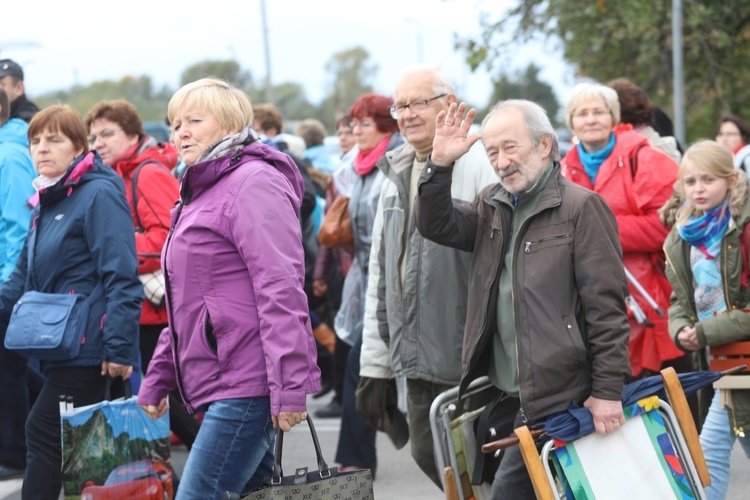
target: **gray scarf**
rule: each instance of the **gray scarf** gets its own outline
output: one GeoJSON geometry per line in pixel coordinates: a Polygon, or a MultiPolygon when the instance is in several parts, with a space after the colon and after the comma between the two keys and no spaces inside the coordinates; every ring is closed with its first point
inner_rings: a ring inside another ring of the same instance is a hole
{"type": "Polygon", "coordinates": [[[240,150],[249,144],[256,141],[260,141],[260,138],[250,125],[249,125],[237,133],[226,136],[214,143],[203,152],[196,162],[199,163],[220,157],[234,152],[240,150]]]}

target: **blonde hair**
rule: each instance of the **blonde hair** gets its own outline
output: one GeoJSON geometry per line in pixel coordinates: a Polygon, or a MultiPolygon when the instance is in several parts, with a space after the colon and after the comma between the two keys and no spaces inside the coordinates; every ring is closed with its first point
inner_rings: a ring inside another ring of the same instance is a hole
{"type": "Polygon", "coordinates": [[[713,140],[703,139],[693,144],[684,154],[678,171],[679,187],[684,202],[677,212],[676,221],[677,225],[684,225],[692,215],[702,215],[702,211],[697,209],[687,197],[683,180],[687,162],[689,161],[699,168],[721,179],[729,179],[729,184],[726,199],[730,198],[734,184],[739,181],[739,173],[734,165],[732,153],[713,140]]]}
{"type": "Polygon", "coordinates": [[[570,97],[565,107],[565,121],[568,129],[572,131],[572,118],[573,114],[580,104],[593,98],[599,97],[603,99],[613,119],[614,126],[619,124],[621,117],[620,104],[617,92],[611,88],[600,84],[588,83],[579,83],[572,89],[570,97]]]}
{"type": "Polygon", "coordinates": [[[252,123],[253,119],[252,105],[247,95],[224,80],[208,77],[185,85],[175,92],[169,101],[167,113],[169,120],[172,124],[177,111],[184,108],[193,108],[211,113],[216,119],[221,127],[228,130],[230,134],[237,133],[252,123]]]}

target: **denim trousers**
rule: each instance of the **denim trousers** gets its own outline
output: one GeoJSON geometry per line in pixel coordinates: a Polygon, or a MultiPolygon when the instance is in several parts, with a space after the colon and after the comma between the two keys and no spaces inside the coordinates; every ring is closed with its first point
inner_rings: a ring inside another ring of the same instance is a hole
{"type": "Polygon", "coordinates": [[[730,423],[728,410],[720,406],[720,391],[716,390],[708,414],[701,430],[700,441],[709,471],[711,485],[705,490],[708,500],[724,500],[728,489],[730,462],[731,453],[736,439],[739,439],[746,456],[750,459],[750,436],[738,438],[732,431],[730,423]]]}
{"type": "Polygon", "coordinates": [[[220,499],[225,491],[243,493],[257,490],[263,479],[271,476],[273,467],[273,456],[276,431],[273,426],[270,410],[270,397],[261,397],[221,400],[208,404],[203,421],[184,468],[177,495],[177,500],[191,500],[220,499]]]}

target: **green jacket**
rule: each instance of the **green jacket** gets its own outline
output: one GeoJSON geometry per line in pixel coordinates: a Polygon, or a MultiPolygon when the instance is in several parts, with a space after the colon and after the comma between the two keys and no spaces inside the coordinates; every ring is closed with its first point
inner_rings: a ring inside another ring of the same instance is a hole
{"type": "MultiPolygon", "coordinates": [[[[722,243],[720,262],[727,312],[699,322],[694,299],[695,285],[690,264],[690,245],[682,239],[674,225],[677,209],[681,204],[679,194],[675,194],[662,211],[662,222],[673,227],[666,240],[664,246],[667,264],[666,275],[673,287],[669,311],[669,332],[678,347],[682,348],[676,339],[678,333],[686,326],[695,326],[700,346],[716,346],[743,340],[750,340],[750,315],[741,310],[750,308],[750,288],[741,286],[741,276],[743,268],[740,239],[744,226],[750,222],[750,203],[746,178],[741,175],[730,201],[730,208],[734,224],[727,230],[722,243]]],[[[734,429],[750,428],[750,390],[732,390],[733,410],[730,421],[734,429]]],[[[694,352],[693,361],[695,370],[709,369],[705,350],[694,352]]],[[[700,400],[701,421],[705,418],[710,400],[710,391],[705,391],[700,400]]]]}

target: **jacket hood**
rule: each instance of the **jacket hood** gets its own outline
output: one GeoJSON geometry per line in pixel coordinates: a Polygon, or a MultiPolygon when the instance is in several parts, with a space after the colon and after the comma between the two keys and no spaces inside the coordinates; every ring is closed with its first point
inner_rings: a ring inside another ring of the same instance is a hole
{"type": "MultiPolygon", "coordinates": [[[[744,205],[748,197],[748,182],[746,174],[739,169],[736,185],[732,190],[730,197],[730,212],[733,219],[740,220],[742,215],[744,205]]],[[[671,227],[675,224],[679,210],[685,201],[681,186],[679,180],[675,184],[675,188],[670,198],[659,211],[660,218],[665,227],[671,227]]]]}
{"type": "Polygon", "coordinates": [[[298,168],[290,156],[256,140],[236,151],[189,166],[185,173],[181,188],[181,197],[187,204],[192,197],[197,196],[212,185],[219,179],[248,162],[255,160],[264,162],[274,167],[288,179],[298,200],[297,210],[299,210],[304,193],[304,182],[298,168]]]}
{"type": "Polygon", "coordinates": [[[28,149],[29,144],[27,135],[28,129],[28,124],[24,121],[18,118],[10,118],[0,129],[0,143],[14,143],[28,149]]]}

